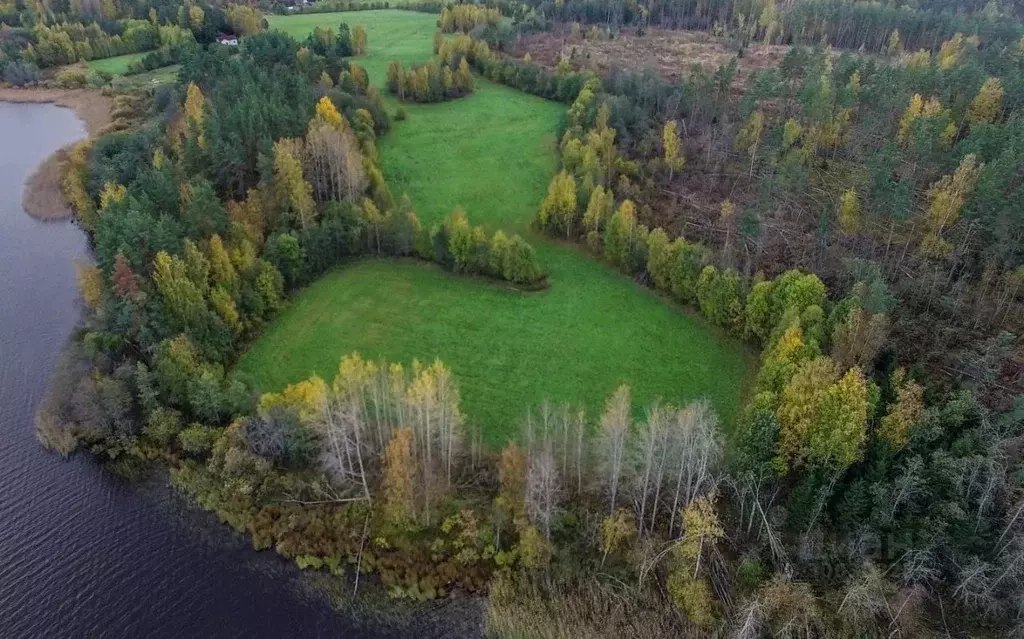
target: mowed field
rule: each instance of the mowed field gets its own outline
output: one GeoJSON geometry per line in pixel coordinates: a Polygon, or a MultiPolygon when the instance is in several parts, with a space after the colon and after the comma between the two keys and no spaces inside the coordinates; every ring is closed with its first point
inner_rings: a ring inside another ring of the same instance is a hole
{"type": "MultiPolygon", "coordinates": [[[[405,105],[410,116],[380,141],[382,165],[395,196],[407,192],[424,223],[439,221],[456,206],[463,206],[473,222],[523,233],[534,245],[553,285],[546,291],[524,294],[501,284],[451,275],[432,265],[409,260],[368,260],[339,268],[299,293],[286,311],[240,361],[238,371],[269,392],[314,374],[333,378],[341,354],[356,351],[367,357],[403,362],[439,358],[451,367],[461,388],[464,412],[473,423],[481,425],[489,442],[499,444],[515,433],[527,409],[547,399],[584,405],[593,419],[618,384],[630,383],[638,405],[657,399],[676,404],[707,396],[728,423],[734,418],[754,362],[748,350],[696,318],[572,247],[556,243],[528,230],[556,164],[553,135],[566,108],[478,78],[476,92],[467,98],[434,105],[405,105]]],[[[371,80],[381,85],[392,51],[381,45],[390,42],[405,65],[429,58],[435,16],[401,11],[372,11],[273,18],[272,25],[299,37],[318,24],[337,27],[341,21],[367,26],[370,54],[357,60],[371,71],[371,80]]]]}

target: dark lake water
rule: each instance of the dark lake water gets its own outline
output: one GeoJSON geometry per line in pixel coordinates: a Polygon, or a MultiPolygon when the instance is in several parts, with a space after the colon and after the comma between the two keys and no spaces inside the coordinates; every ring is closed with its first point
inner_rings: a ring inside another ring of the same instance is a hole
{"type": "Polygon", "coordinates": [[[121,480],[82,454],[66,461],[42,448],[34,439],[33,414],[64,342],[80,317],[73,261],[89,257],[84,233],[71,223],[41,223],[30,218],[21,208],[22,185],[35,166],[56,149],[84,135],[83,126],[71,111],[54,106],[0,103],[0,637],[215,637],[368,636],[365,630],[355,631],[319,597],[301,588],[297,571],[272,553],[256,553],[227,529],[186,508],[168,491],[136,486],[121,480]]]}

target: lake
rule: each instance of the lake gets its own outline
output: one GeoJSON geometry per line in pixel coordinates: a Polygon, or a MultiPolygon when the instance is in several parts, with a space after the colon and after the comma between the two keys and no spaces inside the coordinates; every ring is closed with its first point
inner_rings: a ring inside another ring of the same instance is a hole
{"type": "Polygon", "coordinates": [[[255,553],[244,540],[206,514],[191,509],[167,489],[133,485],[117,477],[83,453],[66,461],[41,447],[35,440],[33,416],[59,352],[81,316],[73,261],[89,258],[85,234],[71,222],[38,222],[22,211],[22,187],[35,166],[58,148],[84,136],[83,125],[71,111],[53,105],[0,103],[0,637],[213,637],[368,636],[366,629],[355,630],[320,597],[303,588],[297,569],[272,553],[255,553]]]}

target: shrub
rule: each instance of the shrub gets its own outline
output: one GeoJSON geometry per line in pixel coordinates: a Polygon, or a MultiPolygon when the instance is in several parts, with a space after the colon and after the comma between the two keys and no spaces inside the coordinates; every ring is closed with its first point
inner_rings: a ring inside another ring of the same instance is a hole
{"type": "Polygon", "coordinates": [[[85,87],[87,83],[87,75],[86,70],[79,68],[69,68],[58,73],[56,77],[56,82],[61,88],[72,89],[85,87]]]}
{"type": "Polygon", "coordinates": [[[404,121],[408,118],[406,109],[404,107],[400,107],[396,110],[395,117],[394,115],[396,121],[404,121]]]}
{"type": "Polygon", "coordinates": [[[7,65],[0,76],[6,82],[14,86],[19,87],[38,82],[41,80],[41,74],[38,68],[34,64],[21,62],[12,62],[7,65]]]}
{"type": "Polygon", "coordinates": [[[107,84],[113,76],[110,73],[102,71],[89,70],[86,75],[86,83],[89,88],[96,89],[101,88],[107,84]]]}
{"type": "Polygon", "coordinates": [[[702,271],[697,282],[696,294],[701,311],[711,322],[734,331],[740,331],[743,326],[744,313],[743,302],[743,279],[734,269],[719,271],[713,266],[706,266],[702,271]]]}
{"type": "Polygon", "coordinates": [[[518,235],[513,235],[509,242],[507,255],[503,261],[503,269],[501,275],[506,280],[519,284],[533,284],[541,281],[545,276],[537,264],[533,247],[518,235]]]}
{"type": "Polygon", "coordinates": [[[178,434],[178,442],[184,452],[194,455],[204,455],[210,451],[220,434],[220,430],[199,424],[192,424],[178,434]]]}

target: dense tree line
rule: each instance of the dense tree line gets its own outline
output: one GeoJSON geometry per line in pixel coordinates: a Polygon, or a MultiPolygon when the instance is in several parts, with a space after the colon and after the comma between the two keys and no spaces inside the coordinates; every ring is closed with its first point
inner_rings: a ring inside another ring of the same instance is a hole
{"type": "Polygon", "coordinates": [[[428,0],[421,2],[399,2],[393,3],[388,0],[377,0],[370,2],[359,0],[320,0],[306,5],[297,5],[273,4],[272,9],[275,13],[291,15],[296,13],[305,14],[364,11],[393,9],[439,14],[445,5],[439,0],[428,0]]]}
{"type": "Polygon", "coordinates": [[[473,92],[474,84],[467,60],[463,57],[455,67],[449,63],[432,60],[420,65],[414,66],[408,70],[403,70],[399,61],[391,61],[387,71],[388,90],[400,99],[421,102],[435,102],[462,97],[473,92]]]}
{"type": "MultiPolygon", "coordinates": [[[[754,40],[811,45],[822,43],[845,49],[866,49],[873,52],[885,51],[892,30],[898,30],[907,48],[937,50],[940,44],[958,32],[978,36],[988,42],[1006,45],[1019,39],[1022,32],[1018,20],[1010,19],[994,4],[966,14],[959,5],[952,12],[938,3],[915,3],[914,7],[840,0],[782,3],[771,0],[716,0],[709,2],[693,2],[689,0],[658,0],[647,3],[625,2],[618,0],[526,0],[525,4],[551,20],[560,22],[605,23],[616,29],[632,25],[641,30],[651,25],[673,28],[706,30],[735,36],[744,41],[754,40]]],[[[1011,7],[1020,19],[1019,8],[1011,7]]]]}
{"type": "Polygon", "coordinates": [[[496,26],[501,18],[501,12],[496,8],[472,4],[455,4],[450,7],[446,6],[441,9],[438,25],[443,33],[453,33],[457,32],[468,33],[480,26],[496,26]]]}
{"type": "Polygon", "coordinates": [[[36,27],[32,33],[34,42],[26,46],[22,55],[24,60],[43,67],[71,64],[80,60],[89,60],[158,49],[162,47],[178,47],[194,41],[192,31],[173,25],[159,27],[147,21],[130,20],[126,22],[123,32],[118,35],[109,36],[95,23],[87,27],[77,23],[49,26],[42,24],[36,27]]]}

